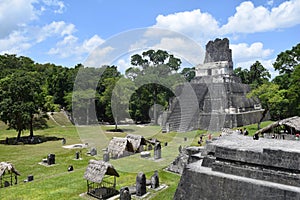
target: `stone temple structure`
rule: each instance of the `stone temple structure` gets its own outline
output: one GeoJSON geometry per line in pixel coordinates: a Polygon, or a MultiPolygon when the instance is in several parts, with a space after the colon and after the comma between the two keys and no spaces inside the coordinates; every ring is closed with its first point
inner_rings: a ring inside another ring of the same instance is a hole
{"type": "Polygon", "coordinates": [[[204,64],[200,64],[195,67],[196,71],[196,77],[190,83],[178,86],[175,92],[176,97],[170,103],[169,109],[163,113],[162,122],[162,128],[164,132],[173,131],[183,132],[196,129],[217,130],[221,130],[221,128],[231,128],[256,123],[261,119],[263,111],[258,100],[251,98],[247,98],[246,94],[250,91],[250,87],[246,84],[242,84],[240,78],[233,74],[232,52],[229,48],[229,41],[226,37],[225,39],[218,39],[207,43],[204,64]]]}
{"type": "Polygon", "coordinates": [[[192,156],[198,159],[187,165],[184,169],[177,189],[174,196],[174,200],[215,199],[226,199],[243,200],[247,199],[264,200],[296,200],[300,199],[300,148],[299,141],[293,140],[271,139],[261,138],[254,140],[250,137],[244,136],[237,133],[230,133],[232,134],[223,135],[218,139],[208,142],[202,152],[192,156]]]}

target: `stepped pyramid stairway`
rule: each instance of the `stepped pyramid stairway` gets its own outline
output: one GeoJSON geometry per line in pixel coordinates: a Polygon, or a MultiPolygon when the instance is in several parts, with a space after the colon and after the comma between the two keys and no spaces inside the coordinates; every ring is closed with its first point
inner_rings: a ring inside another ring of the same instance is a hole
{"type": "Polygon", "coordinates": [[[165,126],[169,126],[168,129],[170,130],[174,130],[178,132],[185,132],[194,128],[190,126],[194,120],[199,114],[203,106],[201,103],[208,91],[207,84],[192,84],[188,85],[183,85],[178,87],[175,94],[181,94],[177,96],[173,100],[170,107],[170,112],[167,113],[166,119],[168,123],[163,126],[161,130],[166,131],[167,127],[165,126]]]}

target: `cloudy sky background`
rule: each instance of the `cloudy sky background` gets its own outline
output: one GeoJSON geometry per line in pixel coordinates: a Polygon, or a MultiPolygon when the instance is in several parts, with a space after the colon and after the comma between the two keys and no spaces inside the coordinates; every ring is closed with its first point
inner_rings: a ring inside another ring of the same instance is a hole
{"type": "MultiPolygon", "coordinates": [[[[209,1],[205,0],[154,0],[150,1],[140,0],[130,0],[126,1],[108,0],[65,1],[61,0],[0,0],[0,54],[7,53],[28,56],[37,62],[42,63],[48,62],[73,68],[77,63],[84,63],[90,54],[100,45],[113,40],[119,35],[132,30],[149,27],[156,28],[161,28],[177,32],[197,42],[200,47],[204,48],[207,42],[218,37],[223,38],[227,36],[230,40],[230,47],[233,52],[234,67],[247,68],[257,60],[259,61],[274,74],[272,64],[280,52],[290,49],[299,42],[300,28],[300,0],[260,0],[246,1],[234,0],[230,1],[218,0],[209,1]]],[[[160,38],[157,44],[150,44],[154,47],[163,47],[171,51],[179,52],[185,41],[177,37],[171,37],[166,34],[160,38]]],[[[129,55],[121,56],[114,64],[119,64],[119,70],[124,71],[129,65],[129,55]]],[[[193,62],[198,60],[197,49],[183,51],[193,62]]],[[[129,53],[134,46],[147,48],[148,42],[141,40],[135,42],[128,49],[129,53]]],[[[106,49],[102,49],[103,57],[108,50],[116,48],[118,46],[110,47],[106,45],[106,49]]],[[[201,49],[199,49],[199,57],[201,57],[201,49]]]]}

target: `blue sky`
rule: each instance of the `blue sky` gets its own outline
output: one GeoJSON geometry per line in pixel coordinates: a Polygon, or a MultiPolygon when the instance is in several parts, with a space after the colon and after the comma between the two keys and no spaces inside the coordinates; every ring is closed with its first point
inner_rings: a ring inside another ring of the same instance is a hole
{"type": "MultiPolygon", "coordinates": [[[[71,67],[84,62],[97,46],[102,45],[109,41],[113,41],[115,37],[129,31],[142,28],[146,30],[148,27],[164,29],[177,32],[195,41],[203,48],[209,40],[226,37],[230,39],[230,47],[233,52],[234,66],[246,68],[258,60],[270,71],[278,53],[290,49],[299,42],[300,26],[300,0],[257,0],[253,1],[229,0],[147,0],[87,0],[83,1],[65,0],[0,0],[0,54],[12,53],[31,57],[35,61],[41,63],[49,62],[64,66],[71,67]]],[[[160,46],[175,52],[174,45],[178,50],[183,44],[178,40],[169,40],[168,45],[161,42],[160,46]]],[[[129,65],[129,55],[125,55],[115,62],[123,72],[129,65]]],[[[197,57],[192,51],[190,57],[197,57]]],[[[188,49],[184,53],[189,54],[188,49]]],[[[194,52],[199,51],[194,48],[194,52]]],[[[132,34],[137,34],[133,31],[132,34]]]]}

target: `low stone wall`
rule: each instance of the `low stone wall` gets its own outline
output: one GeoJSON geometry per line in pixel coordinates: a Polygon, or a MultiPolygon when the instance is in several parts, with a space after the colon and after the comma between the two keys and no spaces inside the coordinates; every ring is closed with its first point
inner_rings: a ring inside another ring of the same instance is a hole
{"type": "MultiPolygon", "coordinates": [[[[216,161],[210,166],[214,172],[215,171],[221,172],[223,173],[236,175],[244,177],[249,177],[253,179],[257,179],[262,180],[289,185],[300,187],[300,174],[293,173],[285,171],[279,171],[274,169],[264,168],[261,166],[250,165],[250,166],[243,163],[236,164],[234,163],[230,163],[222,161],[216,161]]],[[[204,166],[203,163],[202,166],[204,166]]]]}
{"type": "Polygon", "coordinates": [[[217,146],[215,152],[215,157],[227,160],[238,161],[246,163],[277,168],[283,168],[280,170],[288,170],[292,172],[295,171],[300,172],[300,152],[294,152],[272,149],[263,149],[263,152],[259,152],[248,150],[241,150],[232,148],[224,147],[217,146]]]}

